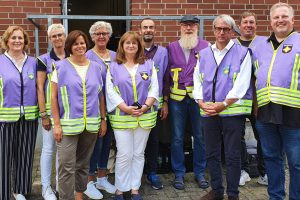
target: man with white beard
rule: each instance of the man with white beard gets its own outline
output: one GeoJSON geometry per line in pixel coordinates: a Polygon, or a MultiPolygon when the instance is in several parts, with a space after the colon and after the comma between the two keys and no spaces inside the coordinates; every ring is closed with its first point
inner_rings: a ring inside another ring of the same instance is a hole
{"type": "Polygon", "coordinates": [[[198,55],[200,50],[205,48],[210,44],[206,41],[199,38],[198,39],[199,19],[194,16],[183,16],[180,23],[181,36],[179,40],[173,42],[168,45],[169,60],[167,72],[168,74],[168,82],[170,90],[169,107],[169,113],[171,129],[171,162],[172,168],[175,174],[175,178],[173,184],[174,188],[181,190],[185,189],[184,182],[184,176],[186,171],[185,164],[185,160],[183,148],[186,123],[189,119],[191,125],[193,140],[193,169],[196,181],[200,188],[204,189],[210,187],[204,176],[204,172],[206,167],[205,150],[202,128],[202,120],[200,114],[199,108],[192,95],[193,87],[193,74],[197,61],[198,55]]]}

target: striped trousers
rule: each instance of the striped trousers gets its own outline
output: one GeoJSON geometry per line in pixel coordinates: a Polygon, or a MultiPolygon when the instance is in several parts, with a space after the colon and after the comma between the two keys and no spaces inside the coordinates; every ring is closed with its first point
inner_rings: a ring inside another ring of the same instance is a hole
{"type": "Polygon", "coordinates": [[[6,122],[0,122],[0,177],[0,200],[9,200],[11,195],[11,191],[18,194],[26,194],[31,192],[32,182],[32,171],[34,155],[38,124],[38,120],[27,121],[22,116],[19,121],[10,123],[6,122]]]}

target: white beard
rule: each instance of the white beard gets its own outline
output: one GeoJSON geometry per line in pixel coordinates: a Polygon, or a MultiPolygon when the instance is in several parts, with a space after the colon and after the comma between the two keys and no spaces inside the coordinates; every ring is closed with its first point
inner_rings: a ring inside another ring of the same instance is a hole
{"type": "Polygon", "coordinates": [[[198,36],[194,34],[193,35],[187,34],[183,34],[180,39],[179,42],[182,48],[186,49],[190,49],[188,50],[192,49],[197,46],[198,42],[198,36]]]}

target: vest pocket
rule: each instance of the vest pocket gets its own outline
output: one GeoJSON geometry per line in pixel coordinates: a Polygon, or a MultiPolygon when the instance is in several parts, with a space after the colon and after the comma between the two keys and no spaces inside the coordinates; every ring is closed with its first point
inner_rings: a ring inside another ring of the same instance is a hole
{"type": "Polygon", "coordinates": [[[69,119],[70,115],[70,106],[69,102],[67,89],[66,86],[62,86],[61,88],[60,86],[61,97],[64,110],[64,115],[63,119],[69,119]]]}

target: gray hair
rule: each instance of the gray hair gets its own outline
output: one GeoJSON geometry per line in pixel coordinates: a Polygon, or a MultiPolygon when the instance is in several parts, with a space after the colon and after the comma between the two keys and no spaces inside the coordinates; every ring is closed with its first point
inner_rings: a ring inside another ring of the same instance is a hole
{"type": "Polygon", "coordinates": [[[112,32],[112,27],[110,23],[103,21],[98,21],[96,22],[90,27],[89,32],[90,36],[93,37],[91,36],[95,33],[97,29],[101,28],[105,28],[109,33],[109,38],[112,35],[113,31],[112,32]]]}
{"type": "Polygon", "coordinates": [[[213,28],[214,28],[218,20],[222,19],[230,26],[231,26],[232,29],[236,29],[236,25],[235,20],[229,15],[223,14],[218,16],[214,19],[213,24],[213,28]]]}
{"type": "Polygon", "coordinates": [[[65,29],[63,25],[59,23],[55,24],[53,24],[49,26],[47,32],[49,38],[50,36],[51,31],[52,31],[56,29],[60,29],[64,32],[62,33],[65,33],[65,29]]]}
{"type": "Polygon", "coordinates": [[[285,3],[280,2],[275,4],[271,7],[270,12],[270,16],[272,16],[273,11],[278,8],[281,7],[287,7],[289,11],[289,17],[293,17],[294,15],[294,11],[293,7],[286,3],[285,3]]]}

